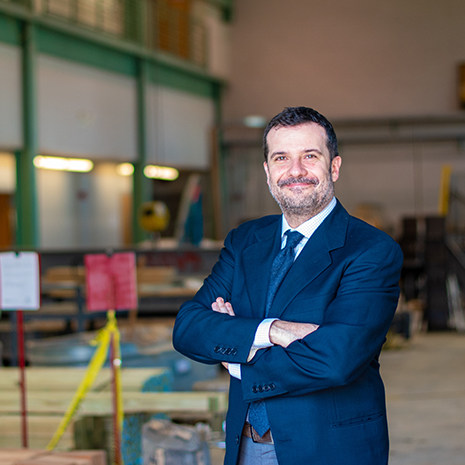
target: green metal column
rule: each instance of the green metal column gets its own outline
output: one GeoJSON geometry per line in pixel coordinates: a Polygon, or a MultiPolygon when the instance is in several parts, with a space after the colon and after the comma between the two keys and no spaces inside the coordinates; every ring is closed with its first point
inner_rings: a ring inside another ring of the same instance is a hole
{"type": "Polygon", "coordinates": [[[146,92],[148,80],[147,67],[147,61],[143,58],[138,58],[137,86],[137,132],[138,160],[134,163],[133,186],[133,243],[136,244],[148,238],[148,234],[139,226],[138,215],[139,209],[142,203],[151,200],[150,184],[150,180],[144,176],[143,170],[147,162],[147,129],[146,92]]]}
{"type": "Polygon", "coordinates": [[[22,28],[22,76],[23,146],[22,150],[16,152],[16,200],[17,222],[16,245],[21,248],[37,248],[39,244],[38,211],[35,172],[33,161],[38,149],[37,137],[36,92],[36,79],[35,66],[36,50],[34,25],[26,22],[22,28]]]}

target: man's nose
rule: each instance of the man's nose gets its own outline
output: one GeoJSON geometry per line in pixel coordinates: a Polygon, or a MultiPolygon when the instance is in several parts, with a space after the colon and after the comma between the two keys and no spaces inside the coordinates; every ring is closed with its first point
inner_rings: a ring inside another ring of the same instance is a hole
{"type": "Polygon", "coordinates": [[[291,161],[290,169],[289,170],[289,174],[294,177],[303,176],[307,174],[307,171],[303,162],[300,158],[296,158],[291,161]]]}

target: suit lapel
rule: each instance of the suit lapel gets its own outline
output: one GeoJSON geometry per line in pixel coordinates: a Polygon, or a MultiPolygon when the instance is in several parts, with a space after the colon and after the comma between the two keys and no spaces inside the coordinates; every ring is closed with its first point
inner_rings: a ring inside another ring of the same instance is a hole
{"type": "Polygon", "coordinates": [[[270,310],[269,317],[280,317],[285,310],[288,304],[302,289],[313,281],[318,276],[331,265],[332,261],[330,252],[335,249],[343,246],[345,242],[345,238],[349,216],[345,209],[338,203],[333,211],[313,234],[292,266],[289,272],[281,284],[276,294],[270,310]]]}
{"type": "Polygon", "coordinates": [[[267,292],[272,261],[279,250],[281,245],[281,216],[279,216],[277,221],[261,229],[256,232],[256,241],[243,250],[244,273],[247,290],[252,307],[252,317],[263,318],[265,310],[267,292]]]}

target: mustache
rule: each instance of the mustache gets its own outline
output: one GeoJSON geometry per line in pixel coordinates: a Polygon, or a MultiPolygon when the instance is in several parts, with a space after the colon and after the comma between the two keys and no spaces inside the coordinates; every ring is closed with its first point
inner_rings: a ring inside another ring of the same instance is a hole
{"type": "Polygon", "coordinates": [[[284,180],[278,182],[278,187],[281,187],[297,183],[302,184],[307,184],[318,185],[319,183],[318,179],[314,178],[309,178],[301,177],[295,178],[297,177],[291,177],[284,180]]]}

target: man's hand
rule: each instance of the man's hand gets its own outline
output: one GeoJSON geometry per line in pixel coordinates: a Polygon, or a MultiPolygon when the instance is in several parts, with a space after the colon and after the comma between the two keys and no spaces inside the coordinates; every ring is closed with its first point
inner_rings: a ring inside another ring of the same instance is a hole
{"type": "Polygon", "coordinates": [[[313,332],[318,329],[319,325],[308,323],[300,323],[277,320],[272,323],[270,330],[270,340],[273,344],[281,346],[285,348],[293,342],[297,340],[302,339],[313,332]]]}
{"type": "Polygon", "coordinates": [[[211,303],[212,310],[216,312],[229,314],[231,316],[235,316],[235,314],[233,310],[233,308],[230,302],[225,302],[223,298],[222,297],[218,297],[215,302],[211,303]]]}

